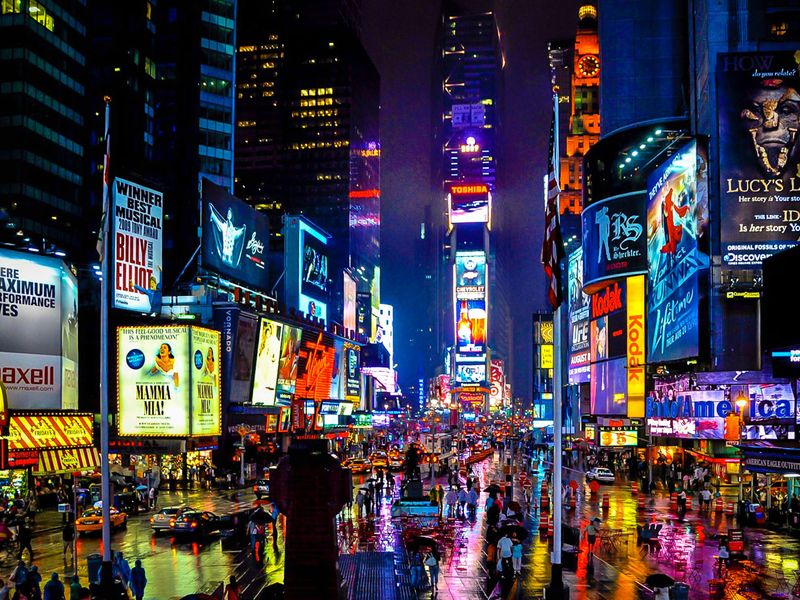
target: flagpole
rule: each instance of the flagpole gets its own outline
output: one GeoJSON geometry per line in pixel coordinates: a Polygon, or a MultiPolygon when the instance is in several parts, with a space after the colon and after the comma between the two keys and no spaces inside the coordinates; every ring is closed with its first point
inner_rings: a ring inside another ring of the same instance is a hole
{"type": "Polygon", "coordinates": [[[101,446],[101,482],[103,562],[101,572],[101,589],[111,592],[112,578],[111,525],[110,517],[111,497],[109,451],[108,353],[108,286],[109,277],[108,242],[110,211],[109,169],[110,157],[110,110],[111,98],[105,95],[105,117],[104,140],[106,144],[103,178],[103,214],[101,222],[102,248],[101,265],[100,339],[100,370],[101,446]]]}

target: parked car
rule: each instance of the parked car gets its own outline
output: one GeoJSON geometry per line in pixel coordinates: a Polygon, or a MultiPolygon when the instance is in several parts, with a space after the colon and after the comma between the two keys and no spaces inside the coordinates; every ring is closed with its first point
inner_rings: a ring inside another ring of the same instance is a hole
{"type": "MultiPolygon", "coordinates": [[[[102,508],[88,508],[76,521],[76,530],[80,536],[88,533],[101,531],[103,525],[102,508]]],[[[110,512],[111,529],[123,529],[127,527],[127,514],[111,507],[110,512]]]]}
{"type": "Polygon", "coordinates": [[[589,481],[595,480],[601,483],[615,483],[615,478],[614,473],[607,468],[600,467],[596,467],[589,470],[586,474],[586,480],[589,481]]]}
{"type": "Polygon", "coordinates": [[[366,459],[360,458],[355,458],[353,459],[348,459],[343,462],[343,466],[350,468],[353,474],[364,473],[369,473],[372,469],[372,465],[370,461],[366,459]]]}
{"type": "Polygon", "coordinates": [[[253,486],[253,490],[257,499],[268,498],[270,494],[270,482],[269,478],[263,478],[257,480],[253,486]]]}
{"type": "Polygon", "coordinates": [[[175,506],[164,508],[152,516],[150,519],[151,528],[156,532],[163,531],[170,529],[170,520],[187,511],[194,511],[195,509],[185,506],[175,506]]]}
{"type": "Polygon", "coordinates": [[[209,511],[205,511],[187,510],[169,520],[170,530],[173,534],[180,535],[194,535],[202,537],[219,530],[221,527],[221,521],[220,517],[209,511]]]}
{"type": "Polygon", "coordinates": [[[374,468],[387,468],[389,464],[389,459],[386,452],[380,451],[371,454],[369,458],[371,463],[374,468]]]}

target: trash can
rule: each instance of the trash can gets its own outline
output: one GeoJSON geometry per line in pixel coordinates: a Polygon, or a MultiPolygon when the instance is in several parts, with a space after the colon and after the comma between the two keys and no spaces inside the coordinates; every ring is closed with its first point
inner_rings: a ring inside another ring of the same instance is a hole
{"type": "Polygon", "coordinates": [[[99,583],[100,577],[100,572],[102,564],[102,555],[94,553],[87,556],[87,568],[89,581],[93,583],[99,583]]]}
{"type": "Polygon", "coordinates": [[[689,586],[685,583],[679,582],[674,585],[672,589],[672,600],[688,600],[689,596],[689,586]]]}

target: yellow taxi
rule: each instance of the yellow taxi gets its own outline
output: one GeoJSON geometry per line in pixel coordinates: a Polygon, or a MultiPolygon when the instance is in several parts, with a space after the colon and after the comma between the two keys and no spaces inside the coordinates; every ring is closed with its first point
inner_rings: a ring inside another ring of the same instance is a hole
{"type": "MultiPolygon", "coordinates": [[[[76,531],[81,535],[88,533],[101,531],[103,523],[102,508],[90,508],[85,511],[81,517],[76,520],[76,531]]],[[[110,511],[111,529],[123,529],[127,527],[127,514],[112,507],[110,511]]]]}

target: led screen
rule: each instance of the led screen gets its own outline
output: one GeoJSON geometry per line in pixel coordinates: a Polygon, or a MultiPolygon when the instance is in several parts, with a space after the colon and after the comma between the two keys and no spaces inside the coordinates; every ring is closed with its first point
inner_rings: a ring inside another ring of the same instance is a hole
{"type": "Polygon", "coordinates": [[[608,429],[600,428],[600,447],[629,447],[638,445],[638,431],[635,429],[608,429]]]}
{"type": "Polygon", "coordinates": [[[483,252],[458,252],[456,255],[456,279],[455,283],[456,297],[458,300],[467,299],[484,299],[486,294],[486,254],[483,252]]]}
{"type": "Polygon", "coordinates": [[[457,345],[457,352],[469,354],[484,353],[486,348],[486,323],[487,319],[486,304],[484,300],[465,300],[458,303],[457,310],[458,310],[456,327],[457,345]]]}
{"type": "Polygon", "coordinates": [[[320,331],[303,330],[298,356],[297,376],[295,394],[303,399],[323,400],[329,397],[333,369],[335,361],[335,351],[332,337],[320,331]]]}
{"type": "Polygon", "coordinates": [[[569,325],[569,363],[568,372],[570,385],[589,382],[589,367],[590,329],[589,324],[590,296],[583,292],[583,256],[582,249],[578,248],[569,256],[568,267],[568,298],[567,302],[569,325]]]}
{"type": "Polygon", "coordinates": [[[487,184],[466,184],[451,186],[450,191],[450,224],[467,223],[485,223],[489,221],[490,207],[490,194],[487,184]]]}
{"type": "Polygon", "coordinates": [[[627,415],[627,381],[626,358],[620,358],[592,364],[590,386],[591,415],[627,415]]]}
{"type": "Polygon", "coordinates": [[[328,258],[325,243],[315,237],[304,232],[303,239],[303,260],[301,280],[301,287],[302,293],[314,298],[326,301],[328,294],[328,258]]]}
{"type": "Polygon", "coordinates": [[[253,379],[252,404],[259,406],[270,406],[275,405],[277,381],[281,351],[281,342],[284,325],[271,320],[262,318],[260,321],[259,332],[253,379]]]}
{"type": "Polygon", "coordinates": [[[480,383],[486,380],[486,366],[483,364],[456,364],[456,381],[459,383],[480,383]]]}
{"type": "Polygon", "coordinates": [[[278,403],[286,405],[291,401],[296,389],[296,380],[298,375],[299,353],[301,344],[302,330],[295,326],[284,325],[281,343],[281,351],[278,370],[277,397],[278,403]]]}

